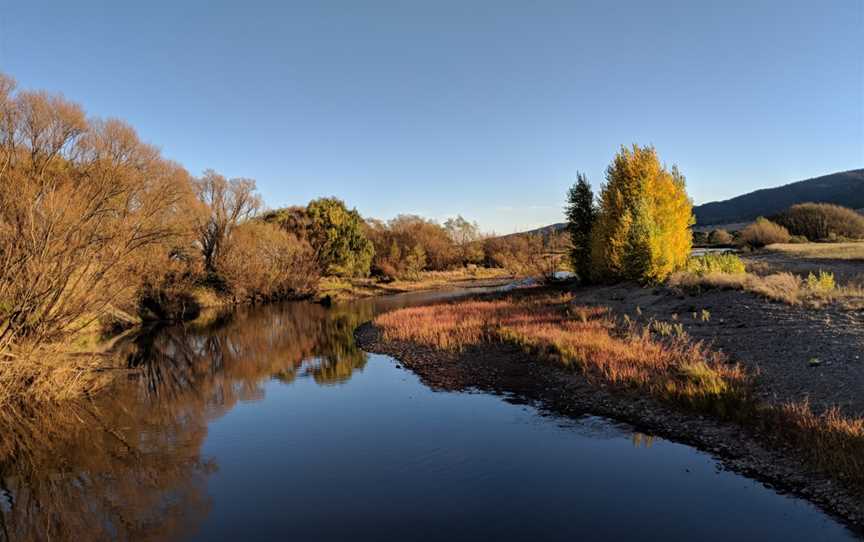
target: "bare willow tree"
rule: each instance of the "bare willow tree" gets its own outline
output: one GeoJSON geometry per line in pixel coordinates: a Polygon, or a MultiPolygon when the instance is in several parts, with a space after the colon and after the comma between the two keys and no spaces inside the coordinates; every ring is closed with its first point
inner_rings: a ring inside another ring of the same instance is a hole
{"type": "Polygon", "coordinates": [[[13,79],[0,75],[0,357],[10,355],[10,346],[17,342],[38,345],[84,328],[110,311],[113,305],[134,295],[137,285],[134,279],[150,260],[142,256],[155,245],[167,243],[181,233],[184,202],[188,202],[189,188],[188,174],[181,167],[163,159],[154,147],[141,143],[133,129],[118,120],[88,121],[80,107],[60,96],[37,92],[16,92],[13,79]]]}
{"type": "Polygon", "coordinates": [[[478,224],[467,220],[460,215],[447,219],[444,223],[444,227],[450,237],[456,246],[463,265],[470,263],[478,263],[483,257],[481,241],[482,237],[478,224]]]}
{"type": "Polygon", "coordinates": [[[261,207],[261,200],[255,192],[255,181],[251,179],[239,178],[229,180],[212,170],[206,170],[201,178],[193,181],[194,190],[201,207],[197,214],[196,229],[197,239],[201,246],[202,253],[207,271],[216,272],[217,263],[233,232],[242,222],[254,216],[261,207]]]}

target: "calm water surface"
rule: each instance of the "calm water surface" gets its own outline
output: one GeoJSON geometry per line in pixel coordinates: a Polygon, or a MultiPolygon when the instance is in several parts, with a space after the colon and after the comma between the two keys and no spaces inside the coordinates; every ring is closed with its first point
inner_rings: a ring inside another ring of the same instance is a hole
{"type": "Polygon", "coordinates": [[[154,539],[159,540],[749,540],[841,540],[854,538],[846,529],[805,502],[777,494],[753,481],[721,470],[710,457],[692,448],[633,432],[630,428],[599,418],[568,420],[546,415],[506,397],[485,394],[433,392],[390,357],[364,354],[352,343],[353,328],[382,310],[436,299],[441,293],[398,297],[325,309],[304,302],[237,311],[200,327],[169,327],[129,344],[129,362],[139,369],[98,402],[14,424],[4,433],[0,455],[0,540],[154,539]]]}

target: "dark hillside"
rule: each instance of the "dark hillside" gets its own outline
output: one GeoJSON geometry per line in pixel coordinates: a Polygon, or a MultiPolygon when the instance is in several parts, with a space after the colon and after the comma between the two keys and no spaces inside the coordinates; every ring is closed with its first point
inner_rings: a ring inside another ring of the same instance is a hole
{"type": "Polygon", "coordinates": [[[807,202],[831,203],[855,209],[864,208],[864,169],[836,173],[797,182],[774,188],[762,189],[724,201],[707,203],[693,208],[699,225],[721,224],[750,221],[760,216],[769,216],[780,212],[794,204],[807,202]]]}

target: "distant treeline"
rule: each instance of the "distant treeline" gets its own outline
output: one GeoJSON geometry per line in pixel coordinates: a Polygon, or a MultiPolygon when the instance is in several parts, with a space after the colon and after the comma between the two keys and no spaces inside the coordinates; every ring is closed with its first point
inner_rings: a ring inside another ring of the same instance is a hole
{"type": "Polygon", "coordinates": [[[822,203],[802,203],[794,205],[783,211],[767,218],[759,217],[752,223],[737,231],[729,232],[721,228],[715,229],[709,233],[701,232],[694,232],[694,244],[723,245],[739,244],[755,248],[759,248],[770,244],[792,242],[801,243],[813,241],[818,242],[829,242],[864,239],[864,216],[854,210],[837,205],[822,203]]]}

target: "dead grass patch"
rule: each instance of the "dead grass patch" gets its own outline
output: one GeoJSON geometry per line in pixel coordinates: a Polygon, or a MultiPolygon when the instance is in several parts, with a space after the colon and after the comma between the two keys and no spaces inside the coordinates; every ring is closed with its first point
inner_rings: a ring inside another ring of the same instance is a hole
{"type": "Polygon", "coordinates": [[[794,257],[812,259],[864,260],[864,242],[841,242],[837,243],[811,243],[797,244],[785,243],[768,245],[765,249],[769,251],[782,253],[794,257]]]}
{"type": "Polygon", "coordinates": [[[855,280],[843,285],[836,285],[831,273],[812,274],[803,279],[792,273],[784,272],[761,275],[750,273],[713,273],[699,274],[685,271],[675,273],[669,278],[668,285],[685,289],[692,292],[704,289],[728,289],[748,291],[771,300],[782,302],[791,305],[802,305],[813,308],[819,308],[832,303],[839,303],[847,308],[854,309],[864,306],[864,286],[855,280]]]}
{"type": "Polygon", "coordinates": [[[56,403],[76,399],[94,394],[106,387],[115,377],[118,368],[112,357],[106,354],[81,354],[71,353],[56,346],[45,346],[30,350],[19,350],[8,353],[0,359],[0,411],[14,404],[29,404],[56,403]]]}

